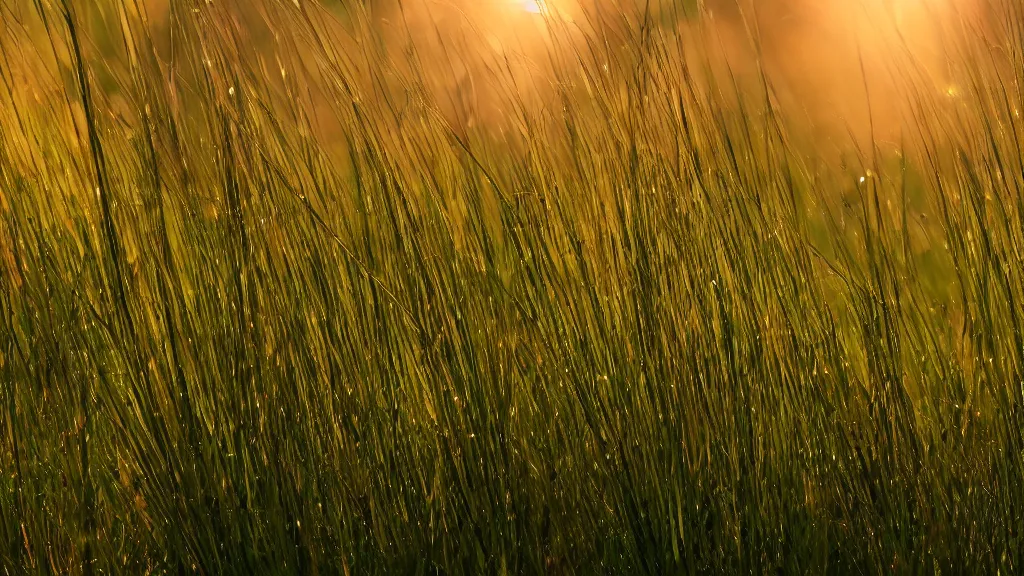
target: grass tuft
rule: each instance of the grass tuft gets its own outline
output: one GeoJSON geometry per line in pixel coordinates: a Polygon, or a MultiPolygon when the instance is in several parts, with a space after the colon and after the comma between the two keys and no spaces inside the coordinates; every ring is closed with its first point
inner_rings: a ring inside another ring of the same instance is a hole
{"type": "Polygon", "coordinates": [[[991,19],[960,13],[938,21],[955,89],[939,86],[896,35],[887,46],[900,141],[884,139],[872,90],[880,80],[860,59],[868,136],[826,137],[784,103],[792,99],[768,67],[757,25],[743,27],[753,58],[737,63],[714,21],[691,5],[651,3],[611,11],[604,3],[529,16],[531,44],[484,50],[481,29],[417,7],[272,0],[209,2],[10,2],[0,2],[0,561],[5,573],[420,574],[1019,572],[1024,516],[1024,122],[1024,10],[1015,2],[988,2],[991,19]]]}

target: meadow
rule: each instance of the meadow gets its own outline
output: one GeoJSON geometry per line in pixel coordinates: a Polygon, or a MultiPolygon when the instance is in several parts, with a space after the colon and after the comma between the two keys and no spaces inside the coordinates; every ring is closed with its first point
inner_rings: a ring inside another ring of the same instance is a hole
{"type": "Polygon", "coordinates": [[[715,2],[517,2],[453,19],[432,4],[315,0],[0,0],[0,573],[11,574],[732,574],[1016,573],[1024,570],[1024,163],[1024,6],[1015,0],[926,0],[940,41],[925,58],[909,34],[881,32],[886,12],[871,13],[877,38],[853,43],[841,103],[819,97],[823,75],[799,85],[764,20],[783,0],[728,10],[715,2]],[[496,23],[489,31],[464,24],[475,18],[496,23]]]}

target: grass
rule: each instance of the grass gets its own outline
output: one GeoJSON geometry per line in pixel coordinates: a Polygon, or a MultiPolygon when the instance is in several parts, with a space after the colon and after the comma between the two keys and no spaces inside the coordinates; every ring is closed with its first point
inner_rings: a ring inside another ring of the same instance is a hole
{"type": "Polygon", "coordinates": [[[509,60],[485,62],[492,97],[503,104],[502,131],[468,122],[467,109],[431,84],[429,64],[452,58],[413,44],[394,51],[363,11],[300,2],[174,2],[159,20],[138,2],[9,1],[0,5],[0,566],[8,574],[499,573],[1012,573],[1022,570],[1024,439],[1024,172],[1021,162],[1024,12],[1014,3],[996,4],[1002,28],[984,32],[966,17],[949,31],[948,59],[964,79],[956,100],[932,88],[907,55],[893,49],[893,65],[907,100],[903,143],[850,140],[843,167],[779,109],[768,77],[738,73],[715,55],[713,34],[694,49],[642,13],[605,14],[585,31],[552,26],[546,82],[527,83],[509,60]]]}

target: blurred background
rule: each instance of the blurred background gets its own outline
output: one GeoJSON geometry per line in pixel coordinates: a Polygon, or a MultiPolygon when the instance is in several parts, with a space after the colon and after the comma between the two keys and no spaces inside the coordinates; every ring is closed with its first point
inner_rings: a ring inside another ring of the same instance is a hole
{"type": "MultiPolygon", "coordinates": [[[[726,67],[741,81],[765,73],[779,104],[790,117],[812,126],[817,137],[869,137],[871,119],[879,140],[898,140],[906,102],[925,86],[954,100],[959,95],[958,72],[948,64],[959,48],[955,41],[966,33],[980,41],[1000,33],[999,4],[986,0],[375,0],[359,2],[355,0],[294,1],[312,12],[328,11],[338,29],[339,51],[366,51],[370,37],[388,54],[397,70],[419,75],[448,121],[461,132],[473,128],[504,131],[515,113],[508,101],[525,98],[535,107],[551,106],[551,84],[579,81],[571,67],[580,61],[601,59],[625,69],[645,33],[660,36],[688,48],[692,58],[716,59],[711,66],[726,67]],[[905,77],[908,63],[921,75],[915,79],[905,77]]],[[[170,20],[175,10],[198,10],[192,3],[148,0],[141,3],[156,44],[166,59],[171,58],[170,20]]],[[[114,2],[107,11],[101,8],[89,12],[94,21],[90,37],[110,67],[121,55],[114,2]]],[[[253,41],[252,49],[271,43],[275,35],[267,16],[238,7],[229,10],[253,41]]],[[[24,0],[4,6],[11,23],[30,20],[17,15],[33,5],[24,0]]],[[[24,75],[33,77],[32,90],[41,90],[42,74],[25,61],[24,75]]],[[[47,32],[37,28],[21,39],[38,38],[47,32]]],[[[20,34],[8,34],[7,42],[16,42],[20,34]]],[[[272,49],[262,55],[270,60],[272,49]]]]}

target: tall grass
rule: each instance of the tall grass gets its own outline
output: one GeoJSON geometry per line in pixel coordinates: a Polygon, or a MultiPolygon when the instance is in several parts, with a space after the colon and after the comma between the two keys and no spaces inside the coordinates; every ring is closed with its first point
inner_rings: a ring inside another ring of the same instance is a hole
{"type": "Polygon", "coordinates": [[[1024,169],[1021,158],[1024,11],[1014,2],[998,5],[1000,28],[984,30],[966,17],[949,30],[949,60],[965,78],[956,99],[938,92],[895,45],[893,66],[907,96],[905,140],[896,147],[876,140],[849,153],[843,167],[831,161],[779,110],[770,78],[737,74],[716,56],[711,35],[697,52],[642,12],[605,14],[584,31],[550,25],[549,83],[523,84],[509,61],[494,60],[487,74],[507,113],[502,131],[468,123],[423,72],[439,53],[385,43],[365,12],[352,5],[339,13],[307,1],[170,2],[166,19],[151,19],[144,2],[0,2],[0,564],[6,573],[415,573],[1012,573],[1022,570],[1024,439],[1024,169]]]}

